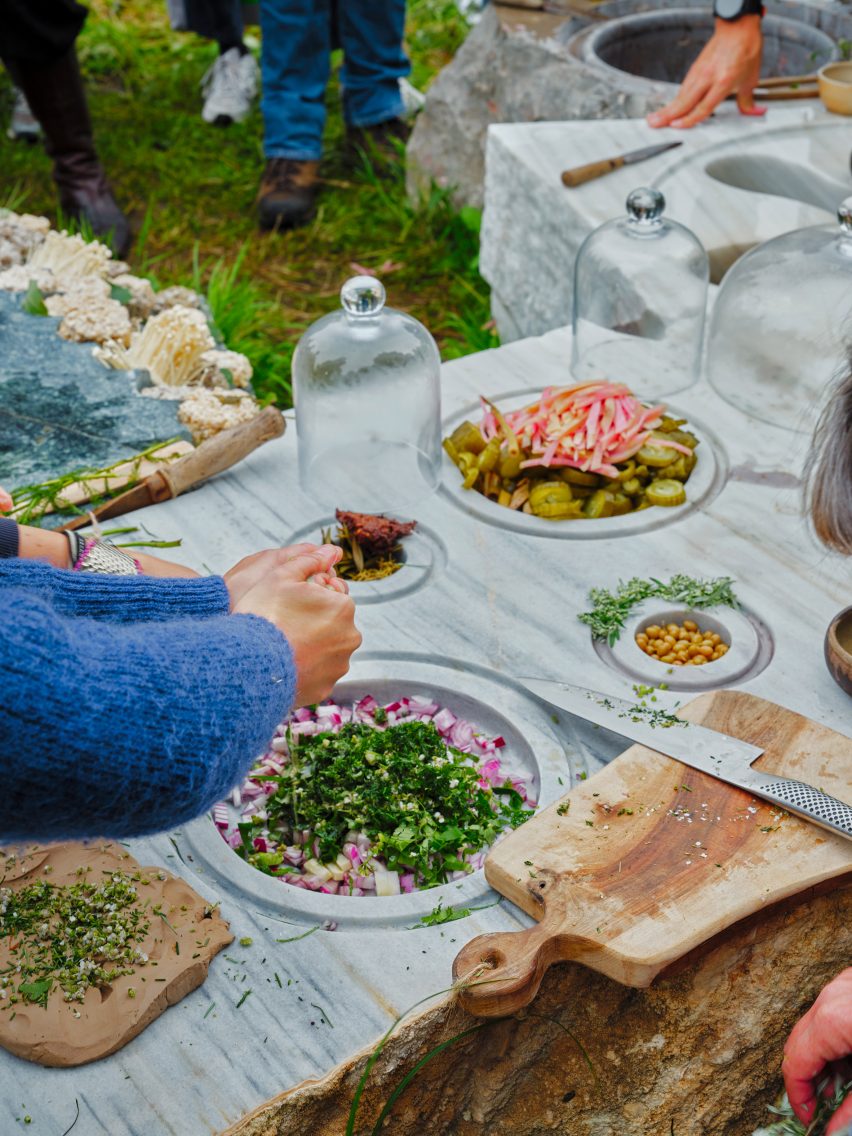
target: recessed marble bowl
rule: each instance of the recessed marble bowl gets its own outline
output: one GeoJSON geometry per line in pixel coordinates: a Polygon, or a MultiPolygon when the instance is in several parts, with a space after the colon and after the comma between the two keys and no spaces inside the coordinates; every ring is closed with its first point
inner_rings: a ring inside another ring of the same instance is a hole
{"type": "Polygon", "coordinates": [[[852,605],[839,613],[832,621],[826,634],[824,647],[826,663],[835,682],[848,694],[852,695],[852,605]]]}

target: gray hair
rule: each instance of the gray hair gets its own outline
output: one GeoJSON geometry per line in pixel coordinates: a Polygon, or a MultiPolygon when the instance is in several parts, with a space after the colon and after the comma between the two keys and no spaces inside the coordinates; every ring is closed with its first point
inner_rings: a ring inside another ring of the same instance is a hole
{"type": "Polygon", "coordinates": [[[852,349],[850,347],[846,366],[838,378],[821,412],[805,468],[806,504],[817,537],[826,545],[842,553],[852,554],[852,349]]]}

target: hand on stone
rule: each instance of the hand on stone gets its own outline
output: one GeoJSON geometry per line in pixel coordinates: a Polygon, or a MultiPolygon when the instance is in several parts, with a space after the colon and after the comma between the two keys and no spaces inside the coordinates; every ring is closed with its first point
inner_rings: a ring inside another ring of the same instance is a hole
{"type": "Polygon", "coordinates": [[[296,668],[297,687],[295,704],[299,706],[316,703],[329,695],[335,683],[348,670],[350,658],[362,641],[354,622],[355,607],[350,595],[341,593],[329,571],[332,553],[341,551],[328,545],[294,555],[265,573],[257,584],[242,595],[232,609],[237,614],[253,614],[269,620],[284,634],[290,644],[296,668]]]}
{"type": "Polygon", "coordinates": [[[335,576],[334,566],[342,557],[342,549],[333,545],[318,546],[307,542],[263,551],[246,557],[223,575],[229,592],[232,611],[246,593],[258,584],[266,575],[296,558],[308,553],[319,553],[320,565],[313,575],[313,582],[330,587],[343,593],[348,592],[347,584],[335,576]]]}
{"type": "Polygon", "coordinates": [[[732,93],[736,93],[738,108],[743,115],[763,115],[766,109],[754,105],[753,92],[759,80],[762,48],[761,18],[757,15],[744,15],[734,22],[716,19],[716,30],[690,69],[676,97],[666,107],[647,116],[650,127],[690,128],[709,117],[717,106],[732,93]]]}
{"type": "MultiPolygon", "coordinates": [[[[816,1094],[818,1081],[833,1072],[837,1063],[852,1055],[852,966],[842,972],[824,988],[812,1006],[793,1028],[786,1044],[782,1068],[787,1094],[796,1115],[806,1126],[812,1121],[817,1103],[816,1094]]],[[[852,1125],[852,1096],[849,1096],[834,1115],[826,1131],[826,1136],[844,1136],[852,1125]]]]}

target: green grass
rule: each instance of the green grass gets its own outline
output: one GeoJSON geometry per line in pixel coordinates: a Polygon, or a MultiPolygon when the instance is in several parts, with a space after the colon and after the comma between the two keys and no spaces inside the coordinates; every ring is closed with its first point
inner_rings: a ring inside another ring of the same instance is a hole
{"type": "MultiPolygon", "coordinates": [[[[136,235],[131,266],[160,285],[201,283],[209,291],[216,320],[231,348],[246,351],[256,368],[256,392],[285,406],[290,404],[290,359],[296,342],[307,324],[336,307],[339,288],[357,263],[379,271],[392,305],[409,311],[433,331],[445,359],[497,344],[489,323],[488,289],[478,274],[478,213],[474,210],[455,211],[447,194],[436,189],[418,211],[406,199],[401,158],[380,178],[364,160],[348,169],[343,156],[344,131],[336,79],[329,85],[324,190],[316,217],[307,227],[284,234],[261,234],[256,230],[254,200],[263,166],[261,117],[257,109],[245,123],[222,129],[201,122],[199,80],[216,55],[216,47],[192,35],[171,32],[162,3],[94,1],[78,47],[87,82],[98,147],[120,202],[130,213],[136,235]]],[[[413,63],[412,80],[422,88],[451,59],[467,29],[452,0],[409,0],[407,47],[413,63]]],[[[18,208],[57,217],[48,162],[40,148],[7,141],[0,133],[0,162],[18,208]]]]}

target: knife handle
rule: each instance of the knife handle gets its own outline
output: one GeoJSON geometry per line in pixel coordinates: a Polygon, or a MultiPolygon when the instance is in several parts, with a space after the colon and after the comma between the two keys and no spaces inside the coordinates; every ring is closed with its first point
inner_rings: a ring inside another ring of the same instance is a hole
{"type": "Polygon", "coordinates": [[[617,170],[624,165],[624,157],[613,158],[601,160],[563,171],[561,175],[562,183],[567,187],[573,188],[617,170]]]}
{"type": "Polygon", "coordinates": [[[852,807],[832,796],[805,783],[791,779],[767,777],[748,783],[748,790],[760,797],[783,807],[792,813],[800,816],[830,831],[852,840],[852,807]]]}
{"type": "Polygon", "coordinates": [[[174,463],[159,470],[157,475],[163,477],[171,492],[163,496],[176,497],[217,474],[233,466],[262,444],[283,434],[285,429],[285,421],[279,410],[273,406],[267,406],[262,412],[249,421],[228,429],[201,443],[196,450],[174,463]]]}

